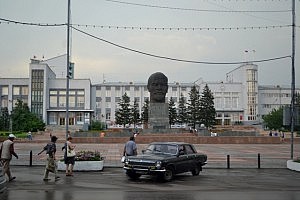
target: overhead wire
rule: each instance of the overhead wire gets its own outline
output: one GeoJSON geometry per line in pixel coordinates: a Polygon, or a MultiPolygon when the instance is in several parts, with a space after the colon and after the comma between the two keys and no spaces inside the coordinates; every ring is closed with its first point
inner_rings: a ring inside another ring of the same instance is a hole
{"type": "MultiPolygon", "coordinates": [[[[171,30],[169,31],[176,30],[183,30],[187,31],[192,30],[190,31],[203,30],[237,30],[258,29],[279,28],[285,28],[293,26],[288,24],[284,25],[276,25],[256,26],[248,26],[228,27],[149,27],[129,26],[124,26],[104,25],[83,24],[70,24],[73,26],[82,27],[103,28],[114,29],[135,30],[171,30]]],[[[52,27],[59,26],[65,26],[68,24],[64,23],[55,24],[43,23],[24,22],[7,19],[1,18],[0,19],[0,24],[2,20],[3,21],[8,24],[10,23],[22,25],[37,26],[47,27],[48,26],[52,27]]],[[[300,26],[296,26],[296,27],[300,27],[300,26]]]]}
{"type": "Polygon", "coordinates": [[[258,13],[265,12],[263,13],[285,12],[291,12],[291,10],[223,10],[205,9],[185,8],[178,7],[162,6],[147,4],[135,3],[123,1],[115,0],[104,0],[104,1],[116,3],[123,4],[138,6],[156,8],[166,9],[175,10],[189,11],[202,12],[253,12],[258,13]]]}
{"type": "Polygon", "coordinates": [[[81,30],[72,26],[70,27],[80,33],[81,33],[90,37],[98,40],[112,45],[129,51],[157,58],[175,61],[189,63],[200,64],[219,65],[226,65],[239,64],[254,63],[258,63],[271,61],[284,59],[289,58],[291,58],[291,55],[289,55],[277,57],[265,59],[248,61],[226,62],[216,62],[202,61],[198,61],[182,59],[175,58],[164,56],[157,55],[145,52],[127,47],[120,45],[115,43],[96,36],[81,30]]]}
{"type": "Polygon", "coordinates": [[[24,25],[35,26],[49,27],[53,26],[51,27],[58,26],[64,26],[68,24],[65,23],[61,23],[55,24],[57,23],[52,24],[46,23],[40,23],[24,22],[12,20],[1,18],[0,19],[0,20],[5,22],[7,23],[11,23],[24,25]]]}

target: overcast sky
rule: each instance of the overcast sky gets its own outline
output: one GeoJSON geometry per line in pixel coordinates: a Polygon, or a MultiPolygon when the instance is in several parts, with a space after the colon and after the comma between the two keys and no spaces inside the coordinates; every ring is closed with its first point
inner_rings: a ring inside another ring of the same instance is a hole
{"type": "MultiPolygon", "coordinates": [[[[292,35],[291,20],[292,0],[167,0],[71,0],[71,22],[77,30],[72,29],[71,61],[75,63],[75,78],[90,78],[93,83],[100,83],[104,80],[110,82],[123,81],[146,82],[150,74],[160,71],[166,74],[171,82],[193,82],[201,78],[205,81],[225,81],[226,73],[238,67],[241,64],[207,64],[187,62],[181,62],[149,56],[135,51],[158,56],[190,61],[214,63],[232,63],[253,60],[262,60],[288,56],[292,54],[292,35]]],[[[11,20],[19,22],[49,24],[59,24],[67,22],[67,0],[0,0],[0,18],[5,19],[0,21],[0,77],[28,77],[30,58],[36,57],[47,59],[66,53],[66,26],[33,26],[9,23],[4,20],[11,20]]],[[[259,66],[259,85],[291,85],[291,58],[285,58],[266,62],[255,63],[259,66]]],[[[300,86],[300,41],[299,25],[300,13],[300,2],[296,0],[296,57],[295,61],[296,77],[296,84],[300,86]]]]}

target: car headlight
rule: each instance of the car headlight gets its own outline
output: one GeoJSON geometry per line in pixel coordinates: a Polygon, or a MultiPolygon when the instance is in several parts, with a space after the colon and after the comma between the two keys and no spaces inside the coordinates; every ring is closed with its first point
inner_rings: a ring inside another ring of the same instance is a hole
{"type": "Polygon", "coordinates": [[[157,169],[160,169],[162,164],[162,162],[160,161],[156,161],[155,166],[157,169]]]}

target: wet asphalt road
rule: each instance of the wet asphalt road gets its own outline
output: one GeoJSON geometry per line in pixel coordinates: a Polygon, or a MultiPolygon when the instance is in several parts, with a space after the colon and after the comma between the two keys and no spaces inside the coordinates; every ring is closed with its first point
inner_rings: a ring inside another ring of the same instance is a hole
{"type": "Polygon", "coordinates": [[[112,199],[133,200],[141,199],[146,200],[150,199],[169,200],[215,200],[219,199],[226,200],[233,200],[237,199],[248,200],[260,199],[267,200],[300,200],[300,173],[288,170],[283,168],[277,169],[247,169],[243,168],[237,169],[232,169],[204,168],[199,176],[193,176],[189,173],[177,175],[172,182],[163,183],[149,176],[142,177],[138,180],[134,181],[128,179],[121,168],[105,168],[100,172],[76,172],[74,177],[65,177],[63,173],[59,172],[61,180],[57,181],[51,180],[48,182],[42,182],[43,167],[32,167],[12,166],[12,172],[17,177],[16,181],[8,183],[7,187],[7,191],[0,195],[0,199],[15,200],[21,199],[44,200],[96,200],[103,199],[108,200],[112,199]]]}

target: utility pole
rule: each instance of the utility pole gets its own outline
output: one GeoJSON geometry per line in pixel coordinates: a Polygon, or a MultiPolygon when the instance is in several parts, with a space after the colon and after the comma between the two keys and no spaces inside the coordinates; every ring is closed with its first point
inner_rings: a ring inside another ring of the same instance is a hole
{"type": "Polygon", "coordinates": [[[71,11],[70,4],[70,0],[68,0],[68,11],[67,28],[67,68],[66,85],[66,123],[65,121],[66,127],[66,138],[68,137],[69,127],[69,98],[70,76],[69,72],[70,68],[70,17],[71,11]]]}
{"type": "Polygon", "coordinates": [[[293,159],[294,149],[294,134],[295,116],[295,65],[295,25],[295,0],[292,0],[292,58],[292,74],[291,93],[291,159],[293,159]]]}

